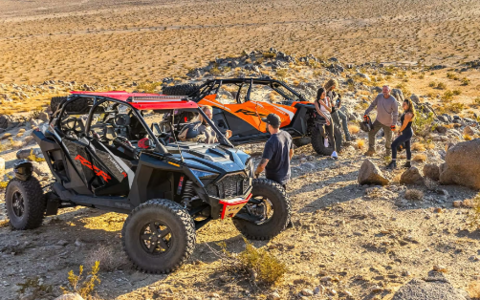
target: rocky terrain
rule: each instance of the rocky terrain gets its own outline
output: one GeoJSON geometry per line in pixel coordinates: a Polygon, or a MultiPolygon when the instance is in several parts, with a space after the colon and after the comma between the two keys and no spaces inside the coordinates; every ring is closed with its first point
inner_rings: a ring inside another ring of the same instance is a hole
{"type": "MultiPolygon", "coordinates": [[[[121,248],[120,231],[126,216],[83,208],[62,209],[58,216],[46,218],[43,226],[33,231],[12,231],[7,225],[4,210],[0,210],[0,284],[3,299],[53,299],[61,294],[60,286],[67,286],[67,273],[83,264],[88,269],[94,260],[101,260],[100,283],[95,291],[97,299],[391,299],[404,299],[413,288],[440,281],[455,296],[467,297],[472,285],[480,280],[480,234],[471,223],[479,181],[479,129],[475,105],[470,113],[463,110],[457,113],[442,109],[445,104],[442,98],[396,88],[392,93],[400,100],[408,96],[418,105],[419,113],[413,145],[413,168],[385,171],[384,138],[379,134],[377,138],[377,155],[371,158],[365,157],[367,134],[358,130],[358,122],[370,100],[379,92],[379,82],[370,77],[398,75],[405,71],[422,72],[421,67],[391,67],[374,63],[358,65],[344,63],[335,58],[323,60],[312,55],[302,56],[288,55],[275,49],[256,51],[229,58],[218,58],[205,66],[190,70],[187,79],[164,78],[158,82],[133,82],[124,88],[131,90],[161,91],[161,87],[184,82],[199,82],[219,71],[225,76],[279,76],[312,100],[316,90],[327,78],[336,77],[345,100],[344,111],[349,115],[351,131],[357,136],[357,141],[346,144],[338,161],[317,155],[309,145],[296,150],[292,167],[293,177],[287,191],[293,204],[293,227],[270,241],[253,243],[255,247],[262,247],[287,265],[288,271],[275,286],[263,286],[242,275],[230,273],[219,253],[219,243],[225,241],[227,251],[239,254],[245,247],[245,243],[230,221],[210,223],[199,231],[197,239],[198,246],[189,262],[171,275],[150,275],[136,272],[128,262],[121,248]],[[426,275],[434,268],[440,275],[426,275]]],[[[49,112],[48,107],[33,111],[0,116],[2,148],[0,166],[5,165],[2,186],[13,176],[12,165],[19,157],[34,160],[35,174],[46,186],[52,179],[40,153],[32,143],[30,135],[33,129],[45,125],[49,112]]],[[[33,94],[41,87],[64,92],[74,88],[98,90],[111,88],[99,83],[90,85],[54,80],[30,88],[33,94]]],[[[240,147],[259,160],[263,144],[253,144],[240,147]]],[[[257,93],[258,100],[271,101],[270,94],[257,93]]],[[[17,86],[28,98],[29,86],[17,86]]],[[[15,86],[9,84],[2,87],[8,91],[15,86]]],[[[406,158],[401,152],[399,165],[406,158]]]]}

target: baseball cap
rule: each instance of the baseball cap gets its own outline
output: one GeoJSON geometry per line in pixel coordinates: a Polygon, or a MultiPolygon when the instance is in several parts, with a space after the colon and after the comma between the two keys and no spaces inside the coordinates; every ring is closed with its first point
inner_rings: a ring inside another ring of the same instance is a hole
{"type": "Polygon", "coordinates": [[[266,118],[262,118],[262,121],[267,123],[268,124],[269,124],[276,128],[279,128],[281,123],[281,120],[279,116],[273,113],[270,113],[266,118]]]}

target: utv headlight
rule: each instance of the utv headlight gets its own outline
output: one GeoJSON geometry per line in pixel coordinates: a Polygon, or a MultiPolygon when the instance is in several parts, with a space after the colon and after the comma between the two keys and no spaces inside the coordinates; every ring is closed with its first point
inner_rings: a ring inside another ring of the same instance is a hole
{"type": "Polygon", "coordinates": [[[202,180],[212,180],[218,177],[219,174],[205,171],[196,169],[191,169],[192,173],[198,178],[202,180]]]}

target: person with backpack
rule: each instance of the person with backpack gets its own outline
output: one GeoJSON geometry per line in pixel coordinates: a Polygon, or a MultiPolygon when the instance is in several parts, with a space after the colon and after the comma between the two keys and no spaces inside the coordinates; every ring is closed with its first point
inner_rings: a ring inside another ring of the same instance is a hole
{"type": "Polygon", "coordinates": [[[331,115],[336,127],[342,128],[343,126],[343,130],[345,137],[345,141],[351,141],[355,139],[350,133],[348,127],[348,118],[340,109],[342,102],[341,95],[334,90],[338,87],[338,83],[336,79],[330,79],[325,83],[324,87],[327,92],[326,96],[329,98],[336,109],[331,115]]]}
{"type": "Polygon", "coordinates": [[[411,143],[411,139],[413,136],[413,130],[411,126],[414,119],[416,115],[415,107],[410,99],[406,99],[403,103],[402,108],[404,109],[404,113],[401,117],[401,127],[399,130],[400,134],[394,141],[391,146],[392,152],[392,160],[386,169],[394,169],[397,167],[396,163],[397,153],[397,149],[400,145],[404,144],[406,150],[407,156],[407,161],[404,167],[409,168],[411,167],[411,148],[410,150],[411,143]]]}
{"type": "Polygon", "coordinates": [[[334,133],[334,123],[331,114],[334,110],[332,103],[329,97],[326,96],[326,90],[324,87],[318,88],[316,100],[314,103],[317,115],[317,118],[324,118],[326,122],[325,127],[328,133],[328,139],[325,140],[325,144],[326,148],[329,144],[333,146],[333,151],[331,157],[338,160],[338,155],[336,151],[336,143],[334,133]]]}
{"type": "Polygon", "coordinates": [[[397,100],[390,94],[391,90],[389,86],[385,85],[382,89],[382,94],[379,94],[367,109],[364,114],[364,119],[368,120],[368,114],[375,108],[377,108],[377,118],[373,124],[373,128],[369,131],[369,148],[365,155],[368,156],[372,156],[376,153],[375,148],[375,136],[381,128],[384,131],[386,140],[385,146],[386,152],[386,156],[391,156],[391,146],[392,132],[396,130],[396,125],[398,121],[398,107],[397,100]]]}

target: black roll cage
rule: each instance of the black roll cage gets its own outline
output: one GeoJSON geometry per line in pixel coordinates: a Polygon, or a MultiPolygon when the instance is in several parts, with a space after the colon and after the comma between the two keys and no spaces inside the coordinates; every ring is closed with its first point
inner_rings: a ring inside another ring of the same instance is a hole
{"type": "MultiPolygon", "coordinates": [[[[58,114],[56,112],[53,116],[58,115],[55,126],[60,127],[61,118],[67,106],[71,101],[75,101],[79,98],[88,98],[93,99],[93,104],[91,109],[89,110],[85,128],[85,136],[88,136],[92,119],[93,113],[98,106],[106,101],[111,101],[120,104],[126,105],[131,108],[132,111],[145,129],[150,137],[154,139],[155,145],[155,152],[158,152],[160,154],[169,154],[169,153],[165,146],[161,143],[145,121],[142,114],[136,108],[131,105],[131,102],[125,101],[103,96],[90,95],[86,94],[75,94],[68,97],[66,101],[62,102],[62,106],[60,110],[57,110],[58,114]]],[[[232,148],[234,147],[230,142],[220,131],[215,125],[205,114],[202,109],[198,108],[196,109],[213,129],[216,133],[221,143],[232,148]]],[[[165,109],[165,111],[174,111],[174,109],[165,109]]]]}
{"type": "Polygon", "coordinates": [[[239,97],[240,97],[240,90],[245,84],[249,84],[249,88],[245,97],[245,101],[249,101],[252,88],[253,84],[266,85],[270,87],[277,92],[286,99],[289,99],[289,96],[284,94],[281,90],[277,89],[276,86],[281,86],[283,87],[303,101],[307,101],[304,96],[292,89],[282,81],[272,79],[256,78],[235,78],[231,79],[215,79],[207,81],[199,87],[198,92],[193,95],[193,101],[197,102],[201,100],[206,96],[212,94],[218,94],[220,89],[223,84],[234,84],[239,87],[239,91],[236,96],[236,103],[241,104],[239,97]]]}

